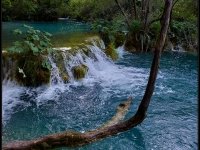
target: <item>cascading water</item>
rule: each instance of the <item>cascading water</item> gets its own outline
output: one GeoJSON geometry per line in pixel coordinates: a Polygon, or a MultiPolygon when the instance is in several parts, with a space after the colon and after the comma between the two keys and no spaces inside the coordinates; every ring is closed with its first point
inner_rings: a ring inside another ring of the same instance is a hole
{"type": "MultiPolygon", "coordinates": [[[[58,52],[59,50],[62,55],[64,66],[70,78],[69,83],[73,84],[76,82],[73,76],[72,69],[75,65],[76,66],[83,64],[87,66],[88,68],[88,72],[86,78],[76,84],[80,83],[90,81],[90,80],[103,81],[110,84],[114,84],[121,79],[125,79],[123,80],[128,83],[133,82],[131,78],[127,78],[127,82],[125,77],[130,75],[130,76],[134,77],[134,80],[140,81],[139,85],[140,84],[145,80],[142,79],[146,78],[146,74],[145,76],[143,69],[133,68],[129,68],[123,67],[123,70],[120,66],[116,66],[111,59],[107,57],[103,50],[105,47],[103,41],[97,41],[93,40],[90,45],[89,45],[83,48],[79,48],[74,51],[78,51],[74,54],[71,54],[67,48],[66,47],[63,51],[63,48],[56,48],[58,52]],[[86,48],[89,53],[87,56],[84,52],[86,48]],[[122,73],[122,72],[126,70],[126,72],[122,73]]],[[[51,84],[59,84],[63,83],[63,82],[59,74],[59,70],[55,62],[54,62],[52,57],[50,55],[49,59],[51,63],[52,67],[51,76],[51,84]]],[[[119,47],[117,50],[121,58],[123,55],[123,47],[119,47]]]]}
{"type": "MultiPolygon", "coordinates": [[[[4,81],[2,91],[3,97],[3,143],[7,141],[32,139],[46,134],[55,133],[67,130],[74,130],[82,132],[96,128],[111,118],[115,111],[116,106],[122,101],[131,95],[134,99],[134,103],[129,112],[127,118],[133,115],[136,110],[144,92],[148,76],[152,58],[152,54],[139,54],[133,55],[123,51],[123,46],[118,48],[117,51],[120,57],[118,61],[114,62],[106,56],[103,50],[105,47],[102,41],[96,40],[83,46],[75,47],[76,53],[72,53],[72,48],[56,48],[64,68],[61,68],[68,74],[69,78],[67,83],[63,81],[60,71],[59,65],[54,55],[48,55],[52,66],[50,84],[34,88],[23,87],[12,81],[4,81]],[[76,80],[73,75],[72,68],[81,64],[85,65],[89,68],[86,77],[80,80],[76,80]]],[[[188,55],[184,53],[167,53],[162,55],[160,69],[156,84],[154,95],[148,111],[148,115],[144,122],[139,126],[128,132],[95,143],[78,149],[84,150],[87,149],[117,149],[121,150],[136,149],[180,149],[184,150],[197,148],[197,136],[195,131],[197,123],[196,111],[197,105],[196,97],[197,93],[194,89],[196,84],[197,73],[194,62],[196,57],[188,55]]]]}

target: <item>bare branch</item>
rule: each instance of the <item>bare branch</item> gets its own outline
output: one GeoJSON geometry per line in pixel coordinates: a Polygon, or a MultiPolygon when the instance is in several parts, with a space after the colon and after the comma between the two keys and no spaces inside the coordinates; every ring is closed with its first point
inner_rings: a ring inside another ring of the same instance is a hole
{"type": "Polygon", "coordinates": [[[126,23],[128,27],[129,28],[130,28],[130,24],[128,18],[123,9],[119,2],[116,0],[115,1],[116,3],[122,13],[125,18],[126,23]]]}

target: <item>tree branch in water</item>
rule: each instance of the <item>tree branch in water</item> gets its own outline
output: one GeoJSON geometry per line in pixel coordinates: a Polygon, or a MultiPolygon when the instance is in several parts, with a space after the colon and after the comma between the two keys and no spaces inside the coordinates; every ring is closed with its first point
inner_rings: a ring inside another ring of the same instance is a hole
{"type": "MultiPolygon", "coordinates": [[[[159,37],[157,41],[152,64],[150,74],[144,96],[135,115],[133,116],[129,119],[125,121],[121,122],[119,122],[122,117],[119,117],[120,119],[114,119],[117,117],[112,117],[114,118],[103,126],[98,129],[92,131],[84,132],[86,133],[74,132],[68,132],[70,131],[54,134],[48,135],[34,140],[26,141],[21,141],[9,143],[3,146],[3,150],[28,150],[35,149],[33,150],[49,149],[61,147],[76,147],[85,145],[104,138],[110,136],[117,134],[121,132],[126,131],[136,126],[142,122],[145,119],[147,110],[153,93],[156,79],[158,71],[161,52],[163,48],[169,24],[170,18],[170,14],[172,6],[172,0],[165,0],[165,6],[161,22],[161,29],[159,37]]],[[[117,114],[119,114],[124,115],[130,103],[128,99],[127,103],[122,104],[121,107],[119,104],[118,110],[122,109],[123,111],[117,114]],[[123,106],[128,106],[126,107],[123,106]]]]}

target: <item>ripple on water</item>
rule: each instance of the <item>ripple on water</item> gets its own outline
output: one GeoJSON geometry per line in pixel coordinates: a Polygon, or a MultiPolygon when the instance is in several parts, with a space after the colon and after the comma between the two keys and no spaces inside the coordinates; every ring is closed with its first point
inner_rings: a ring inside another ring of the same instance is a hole
{"type": "MultiPolygon", "coordinates": [[[[3,142],[12,140],[23,139],[29,139],[43,135],[68,130],[75,130],[83,132],[90,129],[94,129],[110,118],[115,113],[115,109],[120,102],[130,96],[134,96],[134,102],[127,116],[131,116],[135,112],[144,92],[149,72],[149,65],[153,56],[145,54],[133,55],[126,53],[122,53],[120,60],[114,64],[98,53],[100,63],[87,59],[90,70],[87,77],[81,81],[68,84],[61,84],[48,87],[30,88],[28,89],[12,83],[3,84],[3,142]]],[[[155,150],[159,149],[163,150],[174,149],[186,150],[197,149],[197,85],[196,61],[196,57],[184,55],[180,56],[175,60],[173,54],[163,54],[159,73],[153,97],[150,104],[147,117],[142,124],[128,131],[113,137],[107,138],[89,145],[79,148],[73,148],[79,150],[93,149],[124,150],[134,149],[145,150],[155,150]]]]}

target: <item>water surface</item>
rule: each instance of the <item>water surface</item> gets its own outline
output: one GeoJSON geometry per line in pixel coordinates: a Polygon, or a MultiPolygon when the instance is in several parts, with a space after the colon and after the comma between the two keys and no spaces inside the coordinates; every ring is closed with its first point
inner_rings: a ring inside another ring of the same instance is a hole
{"type": "Polygon", "coordinates": [[[64,46],[68,45],[73,42],[74,43],[79,42],[80,44],[81,39],[84,39],[89,36],[94,35],[91,31],[91,25],[87,23],[73,21],[71,20],[61,20],[63,21],[47,22],[38,22],[22,21],[6,22],[2,22],[2,47],[5,48],[6,48],[12,45],[12,41],[13,42],[17,40],[20,40],[19,36],[17,36],[13,34],[13,30],[17,29],[24,30],[23,25],[25,24],[31,26],[35,29],[42,31],[48,32],[52,34],[53,35],[51,39],[54,46],[64,46]]]}
{"type": "MultiPolygon", "coordinates": [[[[145,90],[152,58],[152,54],[131,54],[123,52],[123,48],[119,48],[120,59],[114,63],[104,56],[97,47],[93,47],[98,61],[94,61],[88,58],[85,62],[89,68],[89,72],[86,78],[79,82],[74,81],[68,84],[58,84],[50,86],[43,86],[36,88],[25,88],[9,82],[3,84],[3,142],[14,140],[22,140],[35,138],[47,134],[68,130],[74,130],[82,132],[99,127],[103,123],[112,117],[118,104],[131,95],[134,99],[133,105],[126,117],[127,119],[135,113],[145,90]]],[[[106,149],[111,150],[167,150],[171,149],[176,150],[197,150],[197,60],[197,56],[185,53],[169,52],[162,53],[160,68],[155,89],[148,111],[147,118],[138,126],[128,131],[115,136],[104,139],[83,147],[73,149],[80,150],[102,150],[106,149]]]]}

